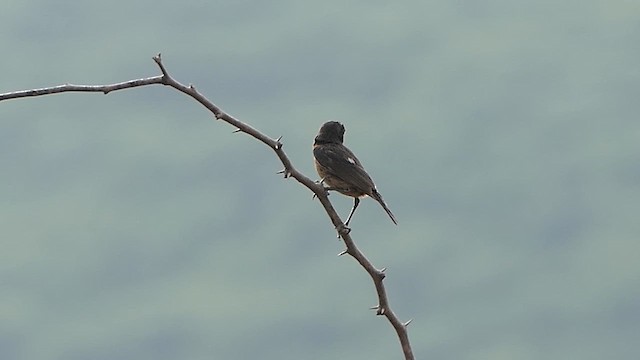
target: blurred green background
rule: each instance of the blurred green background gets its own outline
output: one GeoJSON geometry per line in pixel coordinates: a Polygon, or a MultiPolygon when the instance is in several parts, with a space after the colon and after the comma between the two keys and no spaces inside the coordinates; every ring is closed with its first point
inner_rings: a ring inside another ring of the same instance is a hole
{"type": "MultiPolygon", "coordinates": [[[[342,121],[347,128],[346,142],[366,166],[400,223],[396,228],[376,203],[366,198],[352,222],[354,240],[378,267],[388,267],[387,285],[392,307],[402,320],[414,319],[409,334],[418,359],[637,359],[640,355],[640,220],[640,84],[640,3],[636,1],[356,1],[352,2],[164,1],[26,1],[5,1],[0,7],[0,93],[63,84],[103,84],[159,75],[151,57],[161,51],[165,64],[176,80],[193,85],[224,110],[275,138],[282,135],[286,152],[299,170],[315,179],[310,145],[320,125],[329,118],[342,121]]],[[[371,281],[350,257],[335,257],[343,248],[319,203],[295,181],[275,174],[282,167],[270,149],[219,121],[189,97],[159,85],[102,95],[73,93],[0,102],[0,359],[400,359],[400,347],[391,326],[368,309],[377,302],[371,281]]],[[[351,199],[332,194],[332,202],[344,217],[350,209],[351,199]]]]}

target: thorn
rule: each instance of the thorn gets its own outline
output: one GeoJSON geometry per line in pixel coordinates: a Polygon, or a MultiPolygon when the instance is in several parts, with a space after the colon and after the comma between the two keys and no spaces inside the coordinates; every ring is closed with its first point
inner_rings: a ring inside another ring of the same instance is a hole
{"type": "Polygon", "coordinates": [[[235,130],[231,133],[237,133],[242,131],[242,130],[238,128],[238,129],[235,130]]]}
{"type": "Polygon", "coordinates": [[[283,145],[280,141],[282,138],[282,136],[281,136],[275,140],[276,144],[275,145],[275,150],[277,150],[281,149],[283,145]]]}
{"type": "Polygon", "coordinates": [[[385,308],[380,307],[377,312],[377,315],[384,315],[386,311],[385,312],[385,308]]]}
{"type": "Polygon", "coordinates": [[[341,256],[342,256],[348,253],[348,249],[346,249],[344,250],[337,255],[338,257],[341,256]]]}
{"type": "Polygon", "coordinates": [[[388,268],[384,267],[378,271],[382,272],[380,273],[384,273],[387,269],[388,268]]]}
{"type": "Polygon", "coordinates": [[[377,274],[380,278],[380,280],[384,280],[386,276],[386,272],[385,274],[386,268],[382,268],[381,270],[378,270],[377,274]]]}
{"type": "Polygon", "coordinates": [[[377,306],[373,306],[368,309],[372,310],[377,310],[379,307],[379,305],[375,305],[377,306]]]}
{"type": "Polygon", "coordinates": [[[283,169],[277,172],[276,174],[284,174],[284,178],[289,178],[287,177],[291,176],[291,172],[289,171],[285,168],[286,169],[283,169]]]}
{"type": "Polygon", "coordinates": [[[406,327],[414,320],[412,319],[409,320],[404,323],[403,324],[404,327],[406,327]]]}

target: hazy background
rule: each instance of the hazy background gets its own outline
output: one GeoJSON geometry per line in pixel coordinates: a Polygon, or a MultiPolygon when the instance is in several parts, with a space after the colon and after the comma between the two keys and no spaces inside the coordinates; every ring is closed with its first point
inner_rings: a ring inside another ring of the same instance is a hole
{"type": "MultiPolygon", "coordinates": [[[[178,81],[193,85],[224,110],[275,138],[282,135],[286,152],[299,170],[315,179],[310,145],[321,123],[334,118],[347,125],[346,142],[366,166],[400,223],[396,228],[373,200],[365,199],[352,222],[354,239],[378,267],[388,267],[387,285],[392,307],[402,320],[414,319],[409,334],[418,359],[637,359],[640,355],[640,220],[640,84],[640,3],[636,1],[358,1],[352,2],[166,1],[5,1],[0,7],[0,93],[61,84],[105,84],[160,74],[150,57],[161,51],[167,68],[178,81]]],[[[0,359],[401,359],[400,347],[390,325],[367,308],[377,303],[371,281],[350,257],[335,257],[343,248],[319,203],[295,181],[275,174],[282,167],[270,149],[218,121],[189,97],[159,85],[102,95],[73,93],[0,102],[0,359]]],[[[352,200],[333,194],[330,199],[345,217],[352,200]]]]}

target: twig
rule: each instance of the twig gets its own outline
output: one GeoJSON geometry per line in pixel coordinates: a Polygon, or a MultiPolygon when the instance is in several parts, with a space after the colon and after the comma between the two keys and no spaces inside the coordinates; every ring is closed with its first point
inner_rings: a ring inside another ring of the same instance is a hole
{"type": "Polygon", "coordinates": [[[0,101],[25,97],[40,96],[65,92],[100,92],[107,94],[112,91],[120,90],[149,85],[160,84],[171,87],[191,97],[211,111],[216,119],[224,121],[235,127],[234,133],[243,132],[263,143],[274,151],[285,168],[278,173],[283,174],[285,178],[292,177],[304,186],[311,190],[321,203],[339,235],[344,241],[346,249],[338,255],[350,254],[365,270],[372,278],[378,296],[378,305],[373,307],[378,315],[382,315],[386,317],[397,333],[406,360],[413,360],[414,358],[408,337],[407,327],[412,320],[401,322],[390,307],[383,281],[385,277],[384,268],[378,271],[357,247],[350,235],[350,230],[346,227],[328,199],[327,191],[322,184],[312,180],[295,169],[283,149],[282,136],[275,139],[270,138],[249,125],[236,119],[223,111],[195,89],[192,85],[186,86],[173,79],[168,72],[162,62],[161,55],[157,54],[153,59],[163,75],[142,79],[134,80],[108,85],[74,85],[68,84],[46,88],[27,90],[0,94],[0,101]]]}
{"type": "Polygon", "coordinates": [[[102,92],[103,94],[107,94],[113,91],[162,83],[162,76],[155,76],[155,77],[133,80],[107,85],[80,85],[66,84],[52,87],[37,89],[33,89],[0,94],[0,101],[27,97],[40,96],[60,93],[65,92],[102,92]]]}

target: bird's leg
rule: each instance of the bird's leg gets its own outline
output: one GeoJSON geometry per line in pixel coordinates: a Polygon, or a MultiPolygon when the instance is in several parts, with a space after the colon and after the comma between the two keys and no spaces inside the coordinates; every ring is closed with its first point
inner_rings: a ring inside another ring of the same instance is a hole
{"type": "Polygon", "coordinates": [[[351,210],[345,223],[345,227],[346,225],[347,227],[354,213],[360,202],[360,200],[358,197],[354,197],[354,204],[352,209],[351,210]]]}

